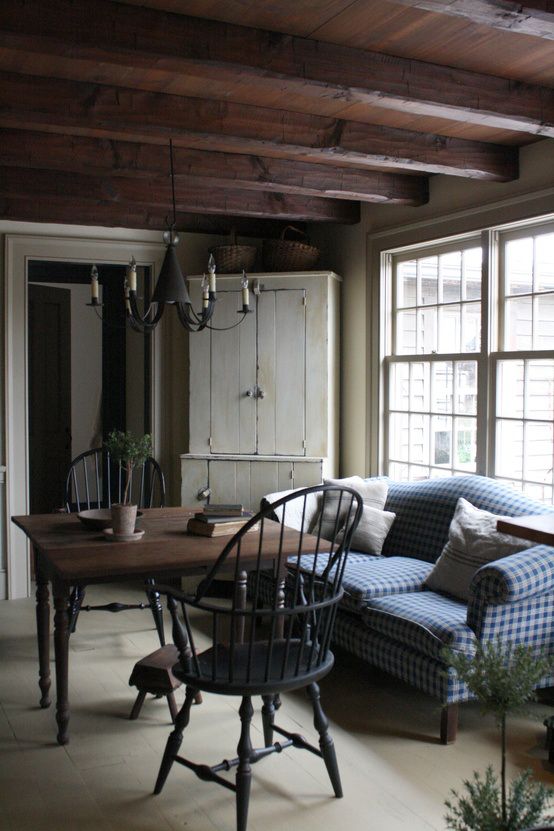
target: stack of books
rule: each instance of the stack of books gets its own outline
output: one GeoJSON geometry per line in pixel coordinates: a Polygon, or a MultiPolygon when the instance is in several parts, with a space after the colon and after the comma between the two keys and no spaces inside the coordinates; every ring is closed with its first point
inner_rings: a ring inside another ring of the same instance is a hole
{"type": "Polygon", "coordinates": [[[245,510],[241,504],[213,504],[204,506],[203,511],[197,513],[188,521],[187,529],[190,533],[205,536],[228,536],[236,533],[253,515],[252,511],[245,510]]]}

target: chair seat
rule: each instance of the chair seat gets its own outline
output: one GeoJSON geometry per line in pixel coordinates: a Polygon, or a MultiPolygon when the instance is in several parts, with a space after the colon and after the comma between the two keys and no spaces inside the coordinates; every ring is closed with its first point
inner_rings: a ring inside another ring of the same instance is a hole
{"type": "Polygon", "coordinates": [[[288,640],[275,639],[270,650],[268,641],[260,641],[253,644],[236,644],[231,651],[230,644],[218,644],[197,655],[198,673],[193,660],[189,673],[179,666],[173,668],[174,675],[186,684],[200,690],[224,694],[249,695],[266,695],[268,691],[281,692],[302,687],[321,678],[329,672],[334,662],[334,655],[329,651],[321,664],[316,660],[317,654],[308,642],[302,647],[299,639],[288,640]]]}

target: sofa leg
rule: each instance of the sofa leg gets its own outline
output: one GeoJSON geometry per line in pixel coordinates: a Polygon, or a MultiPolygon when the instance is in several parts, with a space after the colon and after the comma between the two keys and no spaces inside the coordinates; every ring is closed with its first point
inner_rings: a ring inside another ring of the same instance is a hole
{"type": "Polygon", "coordinates": [[[443,706],[441,715],[440,736],[440,741],[443,746],[454,742],[457,734],[458,718],[458,704],[456,703],[443,706]]]}

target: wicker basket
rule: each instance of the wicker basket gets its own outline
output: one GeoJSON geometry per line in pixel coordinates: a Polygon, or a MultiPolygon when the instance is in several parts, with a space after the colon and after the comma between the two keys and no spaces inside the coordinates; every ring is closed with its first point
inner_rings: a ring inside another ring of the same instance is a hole
{"type": "Polygon", "coordinates": [[[283,231],[280,239],[263,240],[262,254],[264,270],[268,272],[309,270],[315,266],[320,254],[318,247],[310,245],[304,232],[292,226],[287,226],[283,231]],[[304,238],[304,241],[288,240],[284,238],[288,232],[292,232],[304,238]]]}
{"type": "Polygon", "coordinates": [[[216,264],[216,268],[219,273],[239,273],[242,271],[250,271],[253,267],[256,259],[257,249],[255,246],[237,244],[236,228],[232,228],[229,235],[229,243],[212,248],[209,253],[213,254],[216,264]]]}

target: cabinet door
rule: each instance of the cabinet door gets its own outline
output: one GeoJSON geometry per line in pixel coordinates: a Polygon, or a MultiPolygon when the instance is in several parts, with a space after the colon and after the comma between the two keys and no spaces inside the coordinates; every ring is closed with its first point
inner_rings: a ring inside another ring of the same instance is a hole
{"type": "MultiPolygon", "coordinates": [[[[256,400],[254,396],[254,389],[256,374],[256,314],[249,314],[239,325],[226,331],[210,330],[210,367],[205,367],[206,383],[210,385],[210,418],[209,423],[212,453],[256,453],[256,400]],[[252,396],[247,395],[248,390],[252,392],[252,396]]],[[[218,293],[214,325],[218,327],[233,327],[240,319],[236,311],[240,308],[241,296],[239,291],[223,291],[218,293]]]]}
{"type": "Polygon", "coordinates": [[[258,297],[258,332],[257,341],[258,363],[257,381],[258,389],[257,408],[258,438],[257,453],[265,455],[305,455],[306,391],[306,318],[305,291],[301,289],[265,291],[258,297]]]}

